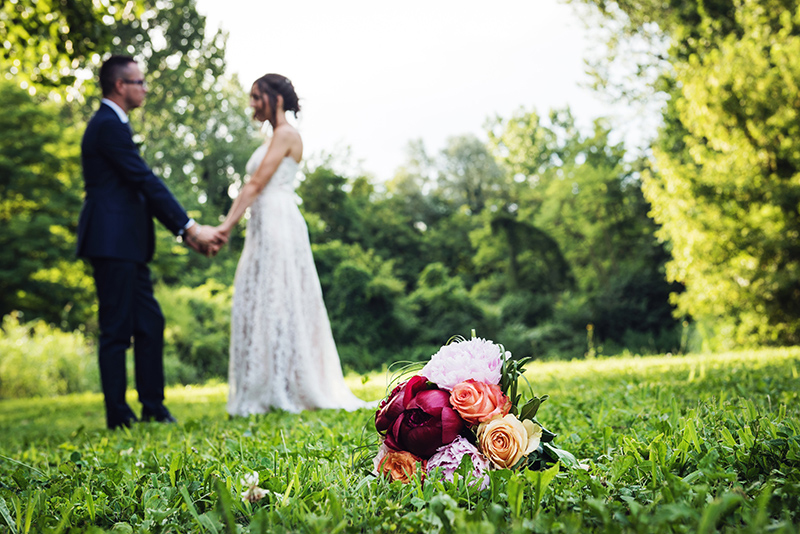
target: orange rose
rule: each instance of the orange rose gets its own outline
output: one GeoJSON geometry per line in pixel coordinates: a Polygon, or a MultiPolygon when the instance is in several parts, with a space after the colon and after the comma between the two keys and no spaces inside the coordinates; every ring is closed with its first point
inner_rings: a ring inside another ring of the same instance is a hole
{"type": "Polygon", "coordinates": [[[500,468],[510,468],[517,464],[521,459],[539,446],[542,434],[542,427],[529,420],[520,422],[512,413],[480,424],[477,433],[481,451],[493,464],[500,468]]]}
{"type": "Polygon", "coordinates": [[[450,402],[453,407],[468,424],[476,424],[487,421],[497,416],[502,417],[509,413],[511,406],[510,400],[502,392],[500,387],[495,384],[488,384],[470,379],[456,385],[451,392],[450,402]]]}
{"type": "Polygon", "coordinates": [[[422,463],[422,472],[424,475],[426,461],[406,451],[400,451],[388,450],[385,455],[381,460],[378,467],[378,472],[381,473],[395,481],[400,481],[407,484],[414,476],[417,468],[418,463],[422,463]]]}

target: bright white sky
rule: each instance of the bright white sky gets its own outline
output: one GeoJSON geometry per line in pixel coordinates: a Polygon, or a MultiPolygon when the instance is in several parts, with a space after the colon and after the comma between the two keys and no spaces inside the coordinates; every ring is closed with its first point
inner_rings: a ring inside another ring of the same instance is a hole
{"type": "Polygon", "coordinates": [[[341,152],[349,146],[354,163],[380,180],[389,179],[406,159],[406,147],[410,139],[422,138],[430,154],[439,151],[450,136],[473,133],[483,139],[486,120],[497,114],[506,118],[521,107],[545,114],[552,108],[569,105],[583,128],[587,128],[597,116],[611,116],[613,110],[588,88],[580,87],[589,81],[583,61],[592,48],[599,49],[604,43],[588,39],[588,31],[572,7],[556,0],[406,0],[398,3],[375,0],[197,0],[198,11],[206,16],[209,33],[221,28],[229,33],[226,59],[230,73],[237,73],[246,90],[257,77],[271,71],[291,78],[301,99],[300,131],[304,139],[307,157],[322,152],[341,152]]]}

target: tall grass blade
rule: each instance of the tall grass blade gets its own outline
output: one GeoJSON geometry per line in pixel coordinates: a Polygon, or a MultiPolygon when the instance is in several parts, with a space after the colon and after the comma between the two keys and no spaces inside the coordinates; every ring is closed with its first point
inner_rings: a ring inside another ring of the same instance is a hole
{"type": "Polygon", "coordinates": [[[16,523],[12,520],[11,515],[6,502],[4,498],[0,495],[0,514],[6,522],[9,528],[13,534],[17,534],[16,523]]]}

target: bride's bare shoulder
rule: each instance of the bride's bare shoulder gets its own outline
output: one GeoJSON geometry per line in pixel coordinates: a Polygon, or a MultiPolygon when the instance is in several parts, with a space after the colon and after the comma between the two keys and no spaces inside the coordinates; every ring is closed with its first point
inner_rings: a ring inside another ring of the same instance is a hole
{"type": "Polygon", "coordinates": [[[298,161],[302,158],[303,144],[300,134],[294,127],[288,124],[284,124],[279,127],[274,129],[273,134],[273,142],[279,140],[280,145],[287,147],[287,156],[291,156],[298,161]]]}
{"type": "Polygon", "coordinates": [[[272,134],[273,138],[280,136],[284,138],[300,138],[300,134],[297,129],[293,126],[289,124],[282,124],[274,129],[272,134]]]}

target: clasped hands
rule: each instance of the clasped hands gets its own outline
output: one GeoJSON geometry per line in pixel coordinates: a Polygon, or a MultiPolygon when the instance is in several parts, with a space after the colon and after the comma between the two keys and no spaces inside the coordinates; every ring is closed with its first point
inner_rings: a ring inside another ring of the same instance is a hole
{"type": "Polygon", "coordinates": [[[195,251],[208,257],[212,257],[216,255],[220,249],[228,240],[229,234],[211,226],[203,225],[196,223],[187,230],[185,240],[188,245],[195,251]]]}

